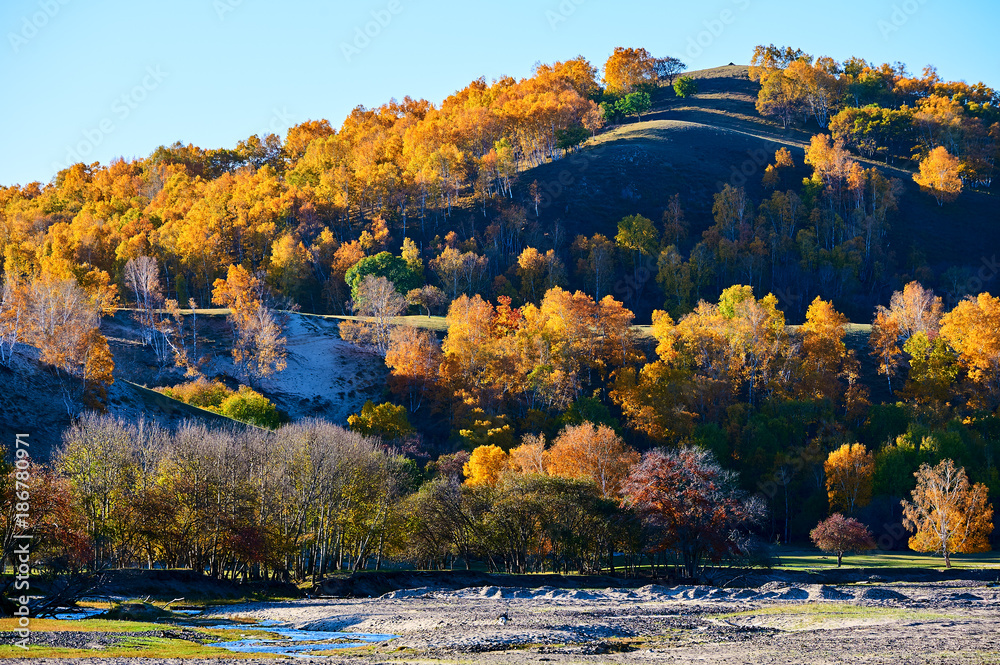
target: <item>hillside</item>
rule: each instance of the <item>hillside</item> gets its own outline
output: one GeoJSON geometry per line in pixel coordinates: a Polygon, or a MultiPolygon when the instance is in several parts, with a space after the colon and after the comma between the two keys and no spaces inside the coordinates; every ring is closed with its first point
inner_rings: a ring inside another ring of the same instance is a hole
{"type": "MultiPolygon", "coordinates": [[[[519,193],[523,199],[529,199],[528,188],[535,180],[547,196],[539,208],[539,219],[550,234],[558,227],[567,245],[575,235],[601,233],[613,239],[620,218],[637,213],[658,221],[671,196],[679,193],[690,231],[682,252],[688,252],[712,224],[713,196],[727,184],[745,189],[752,201],[759,202],[769,194],[761,185],[762,173],[778,148],[789,148],[795,163],[794,171],[783,176],[779,189],[797,189],[812,170],[802,162],[812,134],[825,132],[812,121],[803,127],[785,129],[759,115],[754,107],[759,85],[749,80],[746,66],[725,66],[688,73],[698,84],[698,93],[687,99],[677,98],[669,88],[659,88],[653,97],[654,109],[639,120],[629,120],[587,141],[579,151],[569,157],[530,169],[521,175],[519,193]]],[[[903,279],[886,281],[870,301],[882,302],[909,277],[929,277],[925,272],[917,275],[914,270],[926,266],[939,285],[944,286],[943,273],[951,267],[967,267],[977,272],[985,260],[988,266],[1000,241],[1000,201],[993,195],[967,190],[953,203],[941,207],[912,181],[914,171],[854,156],[865,167],[875,166],[888,177],[898,178],[902,187],[898,211],[892,213],[885,245],[903,279]]],[[[870,302],[838,302],[855,320],[867,322],[872,314],[870,302]]],[[[791,291],[782,300],[799,317],[805,309],[802,299],[812,295],[791,291]]],[[[990,281],[997,273],[995,265],[987,274],[990,281]]]]}
{"type": "MultiPolygon", "coordinates": [[[[369,399],[379,401],[384,391],[386,368],[379,358],[357,350],[339,338],[336,320],[288,313],[284,333],[287,340],[288,368],[256,387],[293,421],[317,417],[341,425],[369,399]]],[[[174,385],[188,380],[179,370],[158,368],[153,351],[141,344],[139,332],[127,309],[103,320],[102,329],[108,337],[115,361],[114,384],[108,388],[107,413],[132,422],[142,419],[173,429],[188,420],[230,427],[240,425],[224,417],[189,406],[147,389],[174,385]]],[[[79,392],[79,379],[59,375],[37,361],[37,350],[24,346],[11,369],[0,366],[0,407],[5,415],[0,427],[1,440],[12,441],[16,433],[29,433],[35,456],[45,460],[61,440],[61,433],[73,421],[63,395],[79,392]]],[[[234,368],[230,353],[231,337],[224,313],[199,312],[202,351],[207,359],[201,370],[208,377],[235,388],[242,378],[234,368]]],[[[78,413],[79,404],[72,400],[71,412],[78,413]]]]}

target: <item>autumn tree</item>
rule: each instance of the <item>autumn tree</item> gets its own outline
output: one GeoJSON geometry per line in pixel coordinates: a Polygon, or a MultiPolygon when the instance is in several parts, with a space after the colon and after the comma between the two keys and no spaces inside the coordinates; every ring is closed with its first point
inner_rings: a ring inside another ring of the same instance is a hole
{"type": "Polygon", "coordinates": [[[7,274],[0,289],[0,364],[6,367],[10,366],[19,343],[26,339],[27,311],[27,290],[26,285],[7,274]]]}
{"type": "Polygon", "coordinates": [[[914,175],[913,179],[920,187],[922,191],[932,194],[940,206],[957,198],[962,189],[961,171],[962,167],[960,160],[950,154],[944,146],[937,146],[919,163],[919,173],[914,175]]]}
{"type": "Polygon", "coordinates": [[[790,151],[787,148],[783,147],[775,152],[775,162],[766,167],[762,180],[762,184],[766,187],[774,189],[779,184],[782,170],[794,168],[794,162],[790,151]]]}
{"type": "Polygon", "coordinates": [[[837,567],[841,566],[844,553],[865,551],[875,549],[876,545],[867,527],[857,520],[835,513],[821,522],[810,531],[810,538],[816,547],[826,552],[836,553],[837,557],[837,567]]]}
{"type": "Polygon", "coordinates": [[[604,83],[609,93],[618,96],[623,96],[644,86],[652,84],[657,79],[657,68],[656,59],[652,57],[645,48],[634,48],[616,47],[604,66],[604,83]]]}
{"type": "Polygon", "coordinates": [[[846,317],[835,310],[833,304],[818,297],[810,304],[806,314],[806,321],[802,328],[801,360],[803,367],[803,381],[799,388],[803,393],[813,396],[829,398],[836,401],[843,389],[838,380],[845,361],[849,356],[844,340],[848,321],[846,317]]]}
{"type": "Polygon", "coordinates": [[[406,310],[406,300],[397,290],[394,284],[387,277],[368,274],[357,285],[354,310],[359,319],[355,321],[344,321],[340,323],[340,335],[344,340],[370,350],[384,357],[389,349],[391,332],[394,326],[393,319],[401,315],[406,310]]]}
{"type": "Polygon", "coordinates": [[[1000,329],[1000,299],[987,293],[983,293],[960,301],[953,310],[941,318],[940,336],[958,353],[958,361],[965,369],[969,378],[977,389],[973,391],[974,403],[990,410],[995,409],[1000,401],[1000,341],[996,332],[1000,329]]]}
{"type": "Polygon", "coordinates": [[[853,515],[857,508],[864,507],[870,502],[872,493],[872,479],[875,468],[874,456],[862,443],[843,444],[839,449],[830,453],[823,465],[826,478],[825,482],[831,511],[843,511],[853,515]]]}
{"type": "Polygon", "coordinates": [[[656,280],[667,299],[664,306],[669,312],[678,317],[690,311],[690,302],[693,285],[691,280],[690,265],[686,263],[675,245],[670,245],[661,251],[658,259],[656,280]]]}
{"type": "Polygon", "coordinates": [[[651,220],[641,215],[630,215],[619,221],[618,232],[615,238],[616,245],[629,255],[633,270],[633,279],[630,290],[633,303],[637,302],[641,294],[642,288],[647,280],[640,273],[643,269],[643,257],[650,256],[655,256],[659,245],[659,234],[651,220]]]}
{"type": "Polygon", "coordinates": [[[521,299],[527,302],[537,302],[545,292],[555,286],[562,286],[565,281],[565,269],[563,263],[556,255],[554,250],[550,249],[543,253],[532,247],[527,247],[518,258],[517,265],[517,273],[521,283],[521,299]]]}
{"type": "Polygon", "coordinates": [[[159,276],[159,269],[156,259],[148,256],[139,256],[131,259],[126,263],[124,270],[125,284],[133,296],[136,308],[135,313],[145,344],[152,347],[161,365],[165,364],[170,356],[169,340],[162,330],[163,324],[160,311],[165,303],[159,276]]]}
{"type": "Polygon", "coordinates": [[[942,300],[916,281],[907,284],[902,291],[894,292],[890,299],[890,304],[888,308],[882,306],[876,307],[876,314],[869,339],[869,344],[878,364],[878,373],[886,376],[891,392],[893,377],[897,374],[903,359],[902,346],[914,333],[923,332],[931,339],[936,337],[939,330],[942,313],[942,300]]]}
{"type": "Polygon", "coordinates": [[[663,58],[657,58],[654,62],[654,67],[656,74],[658,80],[666,80],[667,84],[671,86],[674,84],[674,77],[680,73],[687,69],[687,65],[675,57],[668,56],[663,58]]]}
{"type": "Polygon", "coordinates": [[[426,285],[417,289],[411,289],[406,295],[407,304],[411,306],[417,306],[423,308],[427,316],[431,316],[434,312],[438,312],[446,302],[446,297],[443,291],[439,287],[431,285],[426,285]]]}
{"type": "Polygon", "coordinates": [[[964,468],[955,466],[954,460],[946,459],[933,468],[923,463],[916,473],[917,487],[912,492],[912,502],[903,500],[904,526],[915,533],[909,540],[909,546],[916,551],[937,553],[944,557],[946,567],[951,568],[950,554],[955,553],[968,553],[990,551],[989,535],[993,529],[992,517],[994,508],[988,501],[988,488],[980,482],[970,486],[964,468]]]}
{"type": "Polygon", "coordinates": [[[681,557],[685,575],[695,577],[705,557],[717,562],[734,549],[735,543],[730,537],[734,531],[753,523],[759,516],[759,508],[751,502],[747,502],[739,489],[735,474],[721,468],[710,451],[694,448],[683,448],[669,451],[658,449],[645,453],[639,463],[633,467],[622,488],[626,503],[638,510],[653,535],[652,548],[653,552],[674,551],[681,557]]]}
{"type": "Polygon", "coordinates": [[[439,256],[429,262],[429,267],[439,278],[445,291],[451,299],[456,299],[459,293],[471,293],[484,277],[489,264],[488,257],[477,255],[474,251],[461,252],[448,245],[439,256]]]}
{"type": "Polygon", "coordinates": [[[237,367],[252,378],[265,378],[283,370],[287,365],[286,339],[282,334],[281,326],[270,307],[265,303],[266,287],[259,277],[250,273],[240,265],[230,265],[226,279],[217,279],[213,286],[212,303],[229,309],[229,318],[234,330],[233,358],[237,367]]]}
{"type": "Polygon", "coordinates": [[[546,448],[545,436],[541,434],[527,434],[522,437],[520,445],[510,450],[509,455],[511,469],[528,474],[545,474],[551,455],[546,448]]]}
{"type": "Polygon", "coordinates": [[[801,93],[793,78],[787,75],[786,71],[792,63],[801,60],[811,61],[811,57],[799,49],[788,47],[777,47],[772,44],[768,46],[758,45],[755,49],[750,62],[749,75],[750,79],[760,83],[756,108],[762,115],[776,117],[782,121],[784,127],[787,128],[795,114],[801,109],[801,93]]]}
{"type": "Polygon", "coordinates": [[[397,326],[391,329],[385,360],[386,365],[390,370],[388,381],[389,388],[395,395],[408,398],[410,410],[414,412],[420,409],[425,399],[433,395],[442,359],[440,343],[432,332],[409,326],[397,326]]]}
{"type": "Polygon", "coordinates": [[[494,486],[499,482],[502,473],[508,468],[508,455],[501,447],[494,445],[484,445],[477,447],[473,450],[469,459],[463,466],[463,472],[466,477],[466,483],[470,486],[477,486],[481,485],[494,486]]]}
{"type": "Polygon", "coordinates": [[[572,250],[576,258],[576,272],[587,284],[586,290],[593,296],[595,300],[599,300],[609,291],[613,277],[614,265],[615,244],[606,237],[596,233],[593,237],[577,236],[573,244],[572,250]]]}
{"type": "Polygon", "coordinates": [[[639,461],[639,455],[622,440],[610,427],[586,422],[579,425],[568,426],[557,436],[548,454],[547,472],[553,475],[571,478],[587,478],[596,483],[603,497],[610,498],[618,496],[622,483],[633,465],[639,461]]]}
{"type": "MultiPolygon", "coordinates": [[[[26,341],[39,349],[39,359],[69,375],[83,378],[84,398],[89,406],[94,406],[103,399],[106,387],[113,383],[114,360],[105,336],[99,332],[101,307],[100,302],[89,296],[74,279],[60,279],[50,274],[43,274],[33,280],[24,293],[22,330],[26,341]]],[[[73,412],[72,404],[76,397],[72,396],[67,385],[63,385],[67,411],[73,412]]],[[[6,314],[12,331],[14,317],[21,318],[13,304],[6,314]]]]}

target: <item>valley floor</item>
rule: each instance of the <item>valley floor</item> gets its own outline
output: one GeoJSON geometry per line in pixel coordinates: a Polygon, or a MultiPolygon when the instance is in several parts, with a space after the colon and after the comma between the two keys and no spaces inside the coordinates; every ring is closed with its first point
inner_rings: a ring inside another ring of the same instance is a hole
{"type": "MultiPolygon", "coordinates": [[[[319,599],[219,607],[213,611],[218,617],[278,621],[306,629],[391,634],[400,636],[374,649],[310,661],[331,665],[343,663],[742,663],[1000,663],[1000,584],[983,582],[951,581],[927,583],[869,583],[837,586],[772,582],[758,588],[740,589],[688,586],[601,590],[483,587],[448,592],[431,588],[395,591],[375,599],[319,599]]],[[[92,660],[96,663],[139,663],[123,659],[92,660]]]]}

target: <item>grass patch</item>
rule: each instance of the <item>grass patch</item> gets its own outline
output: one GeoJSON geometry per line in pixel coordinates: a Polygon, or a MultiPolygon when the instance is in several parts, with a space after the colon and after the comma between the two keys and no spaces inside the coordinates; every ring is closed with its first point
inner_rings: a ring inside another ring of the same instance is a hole
{"type": "Polygon", "coordinates": [[[823,616],[857,618],[903,618],[926,619],[951,618],[948,614],[915,610],[905,608],[883,607],[858,605],[850,603],[824,602],[766,606],[760,608],[735,612],[712,615],[711,618],[724,619],[769,615],[808,616],[823,616]]]}
{"type": "MultiPolygon", "coordinates": [[[[911,568],[944,569],[944,557],[913,552],[873,552],[873,553],[853,555],[845,554],[842,568],[865,568],[878,569],[911,568]]],[[[780,559],[775,568],[783,570],[821,570],[836,568],[836,556],[822,553],[815,550],[800,550],[779,548],[772,552],[780,559]]],[[[951,558],[953,568],[963,570],[990,568],[997,568],[1000,574],[1000,552],[989,552],[978,554],[954,554],[951,558]]]]}
{"type": "Polygon", "coordinates": [[[121,646],[110,647],[98,650],[40,646],[30,646],[27,651],[12,645],[0,645],[0,659],[13,658],[99,658],[103,660],[112,658],[191,659],[213,658],[240,659],[252,658],[257,659],[278,657],[265,653],[246,654],[234,652],[218,647],[208,647],[184,640],[170,638],[142,637],[127,637],[121,646]]]}
{"type": "Polygon", "coordinates": [[[874,607],[844,603],[816,602],[803,604],[767,606],[752,610],[714,615],[711,618],[729,623],[734,619],[759,619],[755,623],[761,626],[791,631],[815,629],[825,627],[835,627],[846,622],[857,623],[905,621],[930,621],[956,618],[947,614],[902,608],[874,607]]]}
{"type": "MultiPolygon", "coordinates": [[[[168,624],[97,619],[66,620],[31,618],[30,629],[34,632],[62,632],[69,631],[92,632],[143,632],[163,630],[168,624]]],[[[17,630],[18,618],[0,618],[0,631],[10,631],[17,630]]]]}

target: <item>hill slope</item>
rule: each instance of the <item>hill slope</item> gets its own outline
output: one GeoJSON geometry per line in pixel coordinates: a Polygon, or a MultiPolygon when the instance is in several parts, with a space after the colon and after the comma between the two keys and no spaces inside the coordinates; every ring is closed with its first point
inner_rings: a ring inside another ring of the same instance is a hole
{"type": "MultiPolygon", "coordinates": [[[[746,66],[728,66],[689,73],[698,82],[699,92],[688,100],[676,97],[671,90],[660,88],[654,96],[654,110],[639,121],[629,121],[590,140],[577,152],[564,159],[542,165],[521,174],[521,197],[528,199],[528,187],[536,181],[544,196],[538,213],[545,229],[556,229],[569,242],[578,234],[602,233],[613,239],[622,216],[640,213],[658,222],[671,195],[679,194],[691,232],[682,251],[686,253],[712,223],[713,196],[727,184],[744,187],[755,204],[768,195],[759,183],[767,164],[774,161],[774,152],[783,146],[790,150],[797,168],[783,177],[780,189],[797,189],[812,170],[804,165],[805,150],[813,133],[829,133],[814,124],[786,130],[760,116],[755,108],[758,85],[749,80],[746,66]]],[[[891,214],[886,249],[894,256],[897,273],[912,278],[917,268],[926,263],[943,286],[941,276],[950,266],[967,266],[977,272],[984,262],[990,265],[1000,241],[1000,203],[995,196],[966,190],[955,203],[939,206],[912,181],[913,170],[854,157],[866,167],[877,166],[887,177],[898,178],[903,188],[898,211],[891,214]]],[[[881,301],[898,285],[887,284],[881,301]]],[[[991,281],[998,271],[994,267],[988,276],[991,281]]]]}

